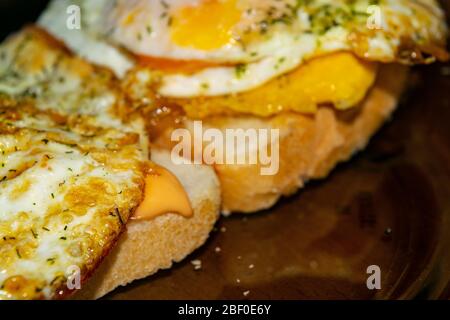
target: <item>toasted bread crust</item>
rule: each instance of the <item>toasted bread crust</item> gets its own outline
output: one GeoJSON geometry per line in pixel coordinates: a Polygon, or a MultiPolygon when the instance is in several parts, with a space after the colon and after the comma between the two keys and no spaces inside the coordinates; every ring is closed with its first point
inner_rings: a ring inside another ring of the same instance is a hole
{"type": "MultiPolygon", "coordinates": [[[[360,106],[348,112],[340,112],[328,107],[319,108],[318,112],[313,116],[290,113],[284,113],[272,118],[242,117],[234,117],[226,116],[203,121],[203,126],[217,128],[223,131],[227,128],[257,128],[280,129],[279,158],[280,167],[278,174],[271,176],[264,176],[260,174],[261,165],[214,165],[219,178],[222,190],[222,209],[224,213],[237,212],[250,213],[269,208],[275,204],[281,196],[289,195],[303,187],[308,180],[324,178],[339,162],[347,160],[356,152],[364,148],[371,137],[391,115],[396,108],[400,96],[406,86],[408,68],[400,65],[393,64],[381,66],[376,83],[360,106]]],[[[170,129],[152,142],[156,145],[170,148],[170,129]]],[[[185,121],[186,128],[192,128],[192,120],[185,121]]]]}
{"type": "Polygon", "coordinates": [[[205,242],[219,216],[220,202],[220,194],[219,183],[213,171],[205,166],[196,166],[184,165],[178,167],[172,164],[168,153],[153,150],[152,160],[166,167],[176,175],[187,191],[192,204],[194,214],[192,218],[185,218],[176,214],[167,214],[148,221],[132,221],[128,223],[126,231],[120,239],[117,245],[106,258],[86,285],[71,298],[76,299],[95,299],[103,296],[117,287],[126,285],[135,280],[147,277],[162,269],[170,268],[174,262],[180,261],[205,242]]]}
{"type": "Polygon", "coordinates": [[[399,98],[405,87],[407,76],[407,68],[397,65],[389,65],[382,68],[376,84],[357,111],[359,113],[348,119],[340,118],[335,110],[328,108],[321,108],[314,117],[291,114],[282,115],[267,121],[267,126],[281,129],[280,152],[280,171],[274,176],[260,176],[259,166],[241,166],[219,165],[215,167],[222,186],[223,212],[242,212],[249,213],[271,207],[281,196],[291,194],[302,188],[308,180],[325,178],[339,162],[347,160],[356,152],[364,148],[372,136],[391,115],[397,106],[399,98]]]}
{"type": "MultiPolygon", "coordinates": [[[[221,183],[222,195],[222,212],[244,212],[248,213],[271,207],[281,196],[293,194],[309,180],[323,178],[340,162],[346,160],[366,145],[370,138],[390,116],[397,106],[398,100],[405,87],[408,69],[398,65],[389,65],[382,68],[376,84],[360,107],[351,114],[340,114],[331,108],[321,108],[314,117],[295,114],[283,114],[270,119],[242,118],[224,118],[210,120],[207,125],[221,129],[232,127],[250,128],[254,127],[277,128],[281,130],[280,149],[280,170],[275,176],[261,176],[259,165],[216,165],[215,169],[221,183]]],[[[220,192],[216,179],[201,179],[204,192],[200,195],[194,185],[200,185],[195,177],[179,177],[188,174],[186,168],[178,168],[171,163],[168,153],[154,152],[155,160],[172,169],[178,170],[177,174],[189,193],[194,207],[194,217],[189,220],[174,214],[168,214],[149,221],[131,222],[118,244],[83,289],[74,296],[75,299],[86,299],[99,298],[117,287],[150,275],[161,269],[169,268],[173,263],[181,260],[205,241],[217,218],[217,214],[220,204],[220,192]]],[[[159,146],[164,145],[162,135],[157,142],[159,146]]],[[[171,144],[166,143],[168,150],[171,144]]]]}

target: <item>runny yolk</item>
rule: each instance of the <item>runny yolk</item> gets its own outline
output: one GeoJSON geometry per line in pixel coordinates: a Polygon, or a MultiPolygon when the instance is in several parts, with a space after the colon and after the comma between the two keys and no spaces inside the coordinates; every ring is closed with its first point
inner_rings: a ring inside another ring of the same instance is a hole
{"type": "Polygon", "coordinates": [[[131,218],[133,220],[149,220],[161,215],[169,213],[173,213],[181,215],[185,217],[191,217],[193,213],[190,201],[185,190],[179,181],[171,172],[166,169],[156,165],[154,165],[149,171],[145,180],[145,188],[144,199],[131,218]]]}
{"type": "Polygon", "coordinates": [[[172,15],[171,34],[171,38],[174,43],[183,47],[188,47],[200,50],[210,50],[217,49],[234,42],[233,35],[233,28],[241,20],[241,14],[236,5],[236,0],[202,0],[199,4],[192,6],[187,6],[179,10],[172,15]]]}

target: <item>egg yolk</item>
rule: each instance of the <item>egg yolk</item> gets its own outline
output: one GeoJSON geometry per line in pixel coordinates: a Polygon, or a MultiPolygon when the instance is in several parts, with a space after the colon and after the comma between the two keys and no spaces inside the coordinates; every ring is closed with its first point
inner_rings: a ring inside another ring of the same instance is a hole
{"type": "Polygon", "coordinates": [[[233,35],[233,28],[240,20],[241,14],[236,5],[236,0],[202,0],[198,5],[183,7],[172,15],[171,32],[171,38],[174,43],[182,47],[189,47],[194,49],[207,51],[217,49],[234,42],[233,35]]]}

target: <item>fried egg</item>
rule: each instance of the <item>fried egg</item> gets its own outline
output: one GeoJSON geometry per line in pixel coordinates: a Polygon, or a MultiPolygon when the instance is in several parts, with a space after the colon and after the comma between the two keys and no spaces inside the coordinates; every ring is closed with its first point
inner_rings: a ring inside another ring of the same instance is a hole
{"type": "Polygon", "coordinates": [[[68,287],[67,282],[77,271],[81,282],[85,281],[112,247],[132,212],[141,202],[143,193],[145,164],[148,157],[145,135],[140,122],[132,117],[121,100],[121,94],[114,89],[111,72],[98,69],[71,55],[40,31],[35,29],[27,29],[9,39],[0,47],[0,299],[48,299],[65,297],[73,288],[68,287]],[[130,123],[126,123],[123,114],[127,114],[130,123]]]}
{"type": "MultiPolygon", "coordinates": [[[[438,58],[448,58],[445,49],[446,28],[442,11],[434,0],[336,0],[167,0],[159,1],[147,0],[87,1],[77,0],[83,11],[91,12],[85,27],[80,31],[86,39],[96,39],[103,42],[112,51],[124,48],[135,57],[134,62],[167,60],[176,65],[194,62],[202,67],[187,72],[181,67],[178,72],[168,72],[163,68],[158,71],[158,93],[166,97],[185,98],[226,95],[250,91],[272,80],[297,68],[310,59],[339,51],[348,51],[365,60],[388,62],[426,62],[438,58]]],[[[76,45],[71,38],[71,32],[57,23],[57,17],[63,15],[64,1],[55,1],[39,21],[57,36],[72,44],[76,50],[88,56],[97,56],[84,45],[76,45]]],[[[124,75],[127,58],[121,58],[119,63],[110,65],[119,74],[124,75]]],[[[102,62],[108,65],[108,58],[102,62]]]]}

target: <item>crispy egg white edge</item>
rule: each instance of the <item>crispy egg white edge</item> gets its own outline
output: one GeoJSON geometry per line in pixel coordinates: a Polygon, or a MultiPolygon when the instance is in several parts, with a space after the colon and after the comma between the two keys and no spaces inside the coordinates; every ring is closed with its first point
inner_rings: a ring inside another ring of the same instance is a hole
{"type": "MultiPolygon", "coordinates": [[[[119,190],[131,186],[136,173],[131,170],[125,170],[118,172],[110,168],[99,166],[94,159],[81,153],[77,150],[61,144],[51,142],[42,147],[41,153],[34,155],[25,150],[11,153],[2,162],[8,164],[0,170],[0,175],[5,175],[10,170],[27,161],[39,161],[34,166],[11,181],[4,183],[0,186],[0,221],[12,221],[11,225],[12,233],[20,228],[26,227],[20,221],[19,215],[26,211],[30,219],[41,220],[43,212],[48,212],[51,206],[58,203],[64,203],[65,192],[60,192],[60,184],[64,182],[69,186],[78,185],[89,178],[95,177],[108,181],[119,190]],[[16,199],[12,199],[11,194],[26,180],[32,181],[29,189],[16,199]],[[38,159],[45,154],[51,157],[44,168],[38,159]],[[51,172],[47,169],[51,167],[51,172]]],[[[68,255],[66,251],[76,240],[61,241],[61,237],[66,236],[63,224],[56,230],[56,226],[52,226],[49,232],[37,230],[39,242],[32,259],[19,259],[10,267],[0,271],[0,283],[13,276],[20,275],[30,279],[38,279],[45,280],[48,285],[59,274],[65,275],[70,266],[83,264],[82,256],[76,257],[68,255]],[[55,263],[50,265],[47,259],[56,257],[55,263]]],[[[95,205],[84,216],[75,216],[69,224],[69,231],[81,225],[89,225],[97,211],[95,205]]],[[[47,298],[51,298],[54,293],[50,286],[45,286],[43,292],[47,298]]],[[[22,120],[18,125],[27,128],[36,125],[22,120]]],[[[0,289],[0,298],[10,298],[9,293],[0,289]]],[[[3,145],[6,136],[2,136],[0,141],[3,145]]],[[[40,128],[42,135],[46,135],[44,129],[40,128]]]]}
{"type": "MultiPolygon", "coordinates": [[[[64,193],[57,191],[62,181],[75,185],[91,177],[101,178],[109,182],[118,189],[139,188],[133,181],[137,174],[133,169],[118,170],[101,165],[89,155],[80,153],[76,148],[52,141],[43,144],[41,139],[48,133],[57,133],[72,141],[79,141],[80,135],[67,131],[48,119],[23,116],[22,118],[14,122],[14,126],[37,132],[31,138],[35,142],[29,147],[39,146],[42,150],[37,154],[30,154],[28,149],[20,150],[4,155],[0,154],[1,166],[0,175],[4,176],[22,163],[39,161],[12,181],[6,181],[0,185],[0,221],[11,221],[10,225],[13,231],[23,226],[18,218],[21,212],[26,212],[34,219],[42,219],[42,212],[47,212],[50,206],[59,203],[63,203],[64,193]],[[11,194],[28,178],[32,183],[29,189],[15,199],[11,194]],[[51,157],[42,168],[39,162],[45,154],[51,157]]],[[[61,242],[60,238],[64,235],[63,224],[58,229],[48,233],[39,231],[39,243],[33,259],[17,259],[12,267],[0,270],[0,284],[11,276],[20,275],[34,279],[45,280],[48,284],[59,274],[65,274],[69,266],[82,264],[81,258],[70,257],[65,251],[72,241],[61,242]],[[49,265],[47,259],[54,256],[59,257],[54,264],[49,265]]],[[[125,132],[141,132],[140,149],[136,149],[133,160],[144,161],[148,159],[147,146],[142,121],[136,121],[126,126],[118,120],[110,116],[107,110],[113,101],[110,94],[106,93],[90,102],[99,107],[99,117],[93,120],[101,127],[117,128],[125,132]]],[[[42,81],[40,73],[28,73],[21,77],[12,77],[14,81],[5,81],[8,77],[1,79],[0,92],[14,96],[19,94],[31,87],[39,87],[42,81]],[[19,78],[25,84],[18,83],[19,78]]],[[[54,91],[75,91],[80,84],[80,78],[67,75],[65,84],[60,84],[57,80],[50,83],[60,88],[54,91]]],[[[97,207],[93,206],[85,215],[75,218],[70,224],[70,229],[80,225],[89,225],[96,213],[97,207]]],[[[20,136],[0,135],[0,145],[7,150],[14,147],[20,136]]],[[[109,143],[109,136],[96,138],[91,142],[92,146],[102,148],[109,143]]],[[[11,62],[11,48],[7,47],[9,61],[5,59],[0,65],[0,73],[7,72],[11,62]]],[[[54,292],[50,284],[43,288],[44,297],[51,298],[54,292]]],[[[0,299],[15,298],[4,290],[0,290],[0,299]]],[[[80,112],[92,113],[96,110],[88,107],[80,112]]],[[[45,100],[40,107],[46,109],[49,101],[45,100]]],[[[11,39],[9,44],[14,48],[15,40],[11,39]]],[[[52,60],[48,60],[49,64],[53,65],[52,60]]],[[[120,203],[124,196],[120,195],[120,203]]],[[[58,101],[62,97],[56,96],[58,101]]]]}

